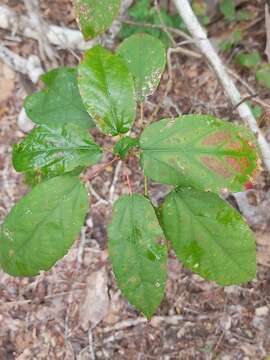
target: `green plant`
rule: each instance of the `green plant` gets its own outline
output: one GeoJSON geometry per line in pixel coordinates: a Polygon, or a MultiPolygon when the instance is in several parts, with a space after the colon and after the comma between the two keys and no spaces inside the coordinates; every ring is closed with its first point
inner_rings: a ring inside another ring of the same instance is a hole
{"type": "Polygon", "coordinates": [[[239,21],[244,21],[248,20],[252,18],[252,14],[248,11],[242,10],[237,11],[236,6],[236,1],[234,0],[221,0],[219,3],[219,7],[220,11],[223,15],[226,21],[230,22],[239,21]]]}
{"type": "Polygon", "coordinates": [[[241,52],[237,54],[235,58],[235,62],[240,65],[249,68],[255,68],[261,63],[261,59],[262,60],[259,52],[255,50],[249,53],[247,53],[241,52]]]}
{"type": "Polygon", "coordinates": [[[241,52],[236,55],[234,60],[238,64],[246,68],[253,70],[255,70],[256,80],[263,86],[267,88],[270,88],[270,68],[269,64],[267,64],[263,63],[260,53],[256,50],[255,50],[251,52],[241,52]]]}
{"type": "Polygon", "coordinates": [[[167,47],[171,46],[171,39],[163,28],[163,25],[173,28],[180,28],[185,31],[187,30],[184,25],[179,16],[170,15],[165,8],[161,7],[158,12],[154,6],[151,6],[151,2],[148,0],[137,0],[131,8],[129,9],[128,14],[131,20],[131,21],[123,24],[120,32],[120,36],[124,39],[134,34],[143,32],[151,35],[161,40],[166,48],[167,47]]]}
{"type": "Polygon", "coordinates": [[[237,28],[231,33],[230,33],[228,37],[218,43],[219,48],[223,51],[228,51],[232,49],[233,47],[237,46],[242,39],[242,33],[240,29],[238,28],[237,28]]]}
{"type": "Polygon", "coordinates": [[[262,64],[260,68],[256,71],[256,78],[259,82],[262,85],[269,89],[270,89],[270,68],[269,64],[262,64]]]}
{"type": "MultiPolygon", "coordinates": [[[[129,193],[115,202],[109,229],[109,253],[118,285],[129,301],[149,318],[156,310],[163,298],[166,280],[168,249],[172,248],[185,266],[206,279],[212,280],[221,285],[237,284],[251,280],[256,274],[255,240],[251,231],[239,213],[217,195],[223,190],[241,191],[252,179],[258,168],[259,158],[255,139],[247,129],[215,118],[209,115],[184,115],[176,119],[163,119],[147,125],[140,136],[126,135],[132,128],[136,117],[136,102],[143,103],[147,97],[155,91],[165,67],[166,54],[162,42],[148,34],[134,34],[123,42],[113,54],[99,45],[87,51],[77,69],[60,68],[51,71],[42,78],[47,88],[26,98],[25,109],[30,118],[39,125],[19,144],[13,147],[13,164],[16,170],[25,173],[35,187],[14,206],[1,227],[0,244],[0,263],[3,270],[14,276],[36,276],[40,271],[50,269],[69,249],[83,224],[89,203],[87,192],[79,177],[84,169],[98,162],[102,154],[102,148],[95,143],[88,130],[95,124],[105,135],[121,137],[114,147],[111,163],[121,159],[125,161],[130,155],[139,157],[146,184],[148,179],[175,187],[157,209],[152,204],[145,185],[145,195],[129,193]]],[[[75,0],[76,9],[82,31],[86,38],[96,36],[109,27],[119,7],[119,1],[75,0]],[[111,10],[108,19],[104,13],[106,5],[111,10]]]]}

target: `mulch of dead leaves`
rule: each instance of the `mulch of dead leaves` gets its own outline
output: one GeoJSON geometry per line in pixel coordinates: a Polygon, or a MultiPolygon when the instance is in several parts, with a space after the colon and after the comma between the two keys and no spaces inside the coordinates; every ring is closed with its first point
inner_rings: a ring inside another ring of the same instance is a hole
{"type": "MultiPolygon", "coordinates": [[[[35,278],[13,278],[0,271],[0,360],[96,359],[125,360],[221,359],[225,360],[236,359],[254,360],[267,359],[270,353],[270,179],[265,171],[259,175],[254,189],[249,191],[248,201],[241,210],[257,234],[259,263],[257,278],[247,285],[222,288],[195,275],[181,266],[174,256],[170,256],[166,296],[155,317],[149,323],[127,303],[116,286],[108,259],[106,226],[110,216],[111,206],[108,200],[129,192],[124,177],[125,170],[129,172],[134,192],[143,192],[143,185],[137,162],[133,159],[120,167],[110,166],[88,185],[92,196],[92,206],[80,236],[68,254],[49,271],[35,278]]],[[[158,118],[175,116],[180,112],[196,112],[207,113],[237,121],[237,115],[226,98],[216,78],[203,59],[199,60],[174,55],[174,86],[163,103],[158,118]]],[[[11,160],[12,144],[21,140],[24,135],[17,126],[17,117],[29,88],[27,80],[0,62],[0,222],[20,197],[27,192],[22,177],[12,169],[11,160]]],[[[54,1],[41,1],[46,19],[61,23],[61,15],[70,6],[70,2],[61,0],[61,12],[54,1]]],[[[168,79],[166,71],[158,91],[145,105],[145,118],[149,117],[162,99],[168,79]]],[[[12,47],[22,54],[30,54],[34,51],[38,52],[36,42],[27,41],[12,47]]],[[[149,195],[158,203],[168,191],[167,186],[159,186],[152,184],[149,195]]],[[[77,63],[72,54],[63,52],[62,62],[67,66],[77,63]]],[[[255,87],[258,86],[246,71],[240,75],[255,87]]],[[[72,11],[67,10],[66,25],[73,25],[72,11]]],[[[265,133],[270,129],[270,124],[263,124],[265,133]]],[[[96,133],[100,143],[108,141],[96,133]]],[[[258,89],[259,94],[264,98],[264,89],[258,89]]],[[[239,83],[242,93],[247,92],[239,83]]]]}

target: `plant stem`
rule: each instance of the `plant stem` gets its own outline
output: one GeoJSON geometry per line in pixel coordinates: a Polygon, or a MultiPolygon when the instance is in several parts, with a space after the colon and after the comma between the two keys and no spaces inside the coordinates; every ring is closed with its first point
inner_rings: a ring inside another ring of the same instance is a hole
{"type": "Polygon", "coordinates": [[[148,179],[145,175],[144,177],[144,195],[147,196],[148,196],[148,179]]]}
{"type": "Polygon", "coordinates": [[[144,116],[144,104],[142,101],[140,104],[140,124],[138,125],[143,126],[144,116]]]}
{"type": "MultiPolygon", "coordinates": [[[[149,23],[132,21],[133,20],[122,19],[123,23],[136,26],[148,28],[159,29],[164,31],[165,33],[164,25],[158,24],[153,24],[149,23]]],[[[167,26],[166,25],[166,30],[178,36],[180,36],[188,40],[192,39],[191,38],[188,34],[183,31],[182,31],[179,29],[167,26]]]]}
{"type": "Polygon", "coordinates": [[[103,164],[101,164],[98,168],[94,173],[94,174],[89,177],[86,176],[87,180],[91,180],[97,176],[102,172],[110,165],[111,165],[116,161],[120,159],[118,157],[114,157],[112,160],[107,163],[103,164]]]}
{"type": "Polygon", "coordinates": [[[102,147],[102,149],[106,152],[110,153],[110,154],[114,155],[113,151],[112,150],[105,147],[102,147]]]}
{"type": "Polygon", "coordinates": [[[200,24],[190,5],[189,0],[173,0],[176,8],[179,14],[203,55],[206,57],[212,66],[228,97],[234,106],[238,105],[237,109],[240,116],[257,138],[262,154],[263,159],[267,169],[270,173],[270,146],[266,140],[262,132],[259,128],[257,122],[252,113],[249,107],[245,102],[238,106],[242,99],[239,91],[225,69],[225,67],[216,51],[207,36],[205,31],[200,24]]]}
{"type": "Polygon", "coordinates": [[[132,188],[130,179],[126,168],[125,174],[127,183],[129,190],[129,195],[132,195],[132,188]]]}

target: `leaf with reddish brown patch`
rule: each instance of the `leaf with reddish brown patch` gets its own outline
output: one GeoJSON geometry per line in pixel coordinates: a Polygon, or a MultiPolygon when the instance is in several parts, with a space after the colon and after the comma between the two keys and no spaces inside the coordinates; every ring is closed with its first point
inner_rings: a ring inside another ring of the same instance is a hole
{"type": "Polygon", "coordinates": [[[141,162],[145,175],[157,182],[181,186],[186,186],[218,192],[224,188],[235,192],[243,190],[246,183],[250,182],[258,170],[260,161],[255,137],[244,127],[239,126],[205,115],[186,115],[173,120],[164,119],[151,125],[143,131],[140,141],[140,146],[142,150],[141,162]]]}

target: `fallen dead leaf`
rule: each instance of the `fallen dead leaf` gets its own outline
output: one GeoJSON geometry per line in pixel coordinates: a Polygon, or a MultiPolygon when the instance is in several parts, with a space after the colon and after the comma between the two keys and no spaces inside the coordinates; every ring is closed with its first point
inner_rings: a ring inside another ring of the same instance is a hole
{"type": "Polygon", "coordinates": [[[109,310],[107,315],[104,319],[104,323],[110,325],[114,324],[120,320],[120,315],[123,308],[123,298],[121,297],[121,293],[119,289],[118,291],[110,293],[110,303],[109,310]]]}
{"type": "Polygon", "coordinates": [[[12,69],[2,62],[0,62],[0,90],[1,88],[0,97],[0,102],[7,100],[11,95],[14,88],[15,82],[15,74],[12,69]]]}
{"type": "Polygon", "coordinates": [[[91,274],[87,282],[86,294],[82,301],[80,305],[79,317],[80,325],[85,332],[91,327],[92,329],[97,326],[102,319],[107,315],[109,308],[108,283],[107,271],[104,267],[99,270],[91,274]]]}
{"type": "Polygon", "coordinates": [[[262,265],[270,267],[270,235],[269,233],[266,233],[262,234],[258,234],[256,238],[257,243],[258,247],[258,255],[257,253],[258,262],[262,265]]]}

